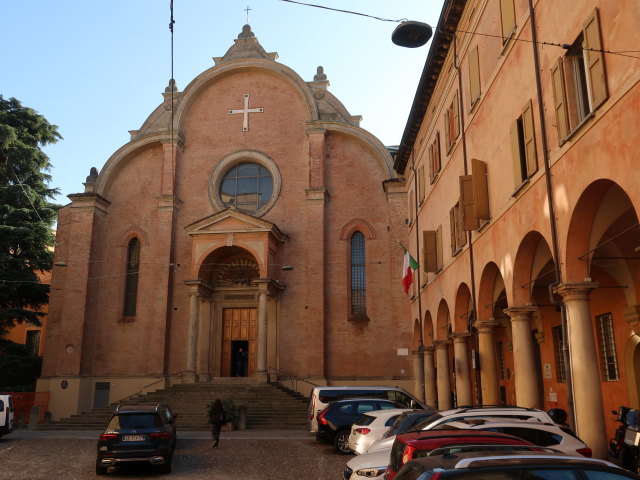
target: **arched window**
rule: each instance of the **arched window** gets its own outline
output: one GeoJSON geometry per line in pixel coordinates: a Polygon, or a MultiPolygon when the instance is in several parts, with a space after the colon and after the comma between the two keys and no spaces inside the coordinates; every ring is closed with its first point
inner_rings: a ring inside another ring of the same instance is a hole
{"type": "Polygon", "coordinates": [[[350,241],[351,275],[351,315],[366,315],[366,276],[365,253],[365,236],[360,232],[355,232],[352,236],[350,241]]]}
{"type": "Polygon", "coordinates": [[[124,317],[134,317],[136,314],[136,309],[139,271],[140,253],[140,242],[138,238],[132,238],[128,244],[126,271],[123,314],[124,317]]]}

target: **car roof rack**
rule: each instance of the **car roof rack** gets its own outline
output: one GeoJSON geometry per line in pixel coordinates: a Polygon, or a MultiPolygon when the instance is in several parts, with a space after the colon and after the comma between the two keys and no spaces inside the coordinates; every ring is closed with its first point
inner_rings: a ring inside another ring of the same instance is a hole
{"type": "Polygon", "coordinates": [[[507,451],[528,451],[539,451],[553,453],[563,453],[559,450],[548,447],[544,447],[533,445],[525,445],[487,444],[452,444],[437,448],[429,452],[427,456],[451,455],[457,453],[463,453],[481,451],[498,451],[502,450],[507,451]],[[454,448],[457,452],[451,452],[454,448]]]}
{"type": "Polygon", "coordinates": [[[466,458],[457,462],[454,468],[459,469],[473,467],[475,463],[477,467],[484,463],[490,464],[493,462],[502,462],[509,461],[512,463],[520,463],[525,461],[538,460],[544,460],[549,462],[564,463],[572,461],[584,462],[610,466],[613,464],[605,460],[594,458],[571,456],[563,455],[520,455],[516,456],[510,455],[504,455],[466,458]]]}
{"type": "Polygon", "coordinates": [[[492,409],[498,408],[503,409],[516,409],[526,411],[542,411],[538,409],[528,407],[524,407],[515,405],[486,404],[477,406],[469,405],[459,406],[458,409],[464,412],[471,410],[492,409]]]}

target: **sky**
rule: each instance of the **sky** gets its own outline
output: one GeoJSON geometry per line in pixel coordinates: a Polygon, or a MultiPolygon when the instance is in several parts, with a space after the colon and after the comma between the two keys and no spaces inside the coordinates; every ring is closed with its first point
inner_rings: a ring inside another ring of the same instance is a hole
{"type": "MultiPolygon", "coordinates": [[[[137,130],[162,101],[162,94],[171,76],[170,0],[0,0],[0,10],[3,18],[0,41],[4,46],[0,71],[0,96],[19,99],[23,105],[34,109],[57,127],[64,140],[44,148],[52,163],[50,186],[61,190],[54,202],[68,204],[67,194],[84,192],[83,184],[92,166],[101,169],[112,154],[131,139],[128,130],[137,130]]],[[[223,56],[236,39],[247,19],[260,43],[267,52],[278,52],[278,62],[293,69],[306,81],[312,81],[318,66],[323,66],[330,83],[329,89],[345,106],[351,115],[362,115],[361,127],[376,135],[385,145],[399,145],[431,42],[417,49],[400,48],[391,42],[391,35],[398,23],[291,3],[281,0],[173,0],[174,31],[173,42],[173,70],[179,91],[183,91],[196,76],[214,65],[212,57],[223,56]]],[[[305,2],[395,20],[410,19],[436,26],[444,0],[301,0],[305,2]]]]}

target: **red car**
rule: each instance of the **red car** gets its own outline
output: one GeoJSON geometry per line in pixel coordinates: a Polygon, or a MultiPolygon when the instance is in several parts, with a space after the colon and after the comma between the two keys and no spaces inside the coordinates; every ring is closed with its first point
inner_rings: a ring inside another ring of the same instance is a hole
{"type": "Polygon", "coordinates": [[[492,446],[503,445],[534,447],[531,443],[513,436],[495,432],[482,431],[467,429],[469,430],[441,430],[425,431],[403,434],[396,437],[390,455],[390,462],[385,473],[385,480],[393,480],[402,466],[412,459],[429,455],[432,451],[443,447],[476,445],[483,449],[490,450],[492,446]]]}

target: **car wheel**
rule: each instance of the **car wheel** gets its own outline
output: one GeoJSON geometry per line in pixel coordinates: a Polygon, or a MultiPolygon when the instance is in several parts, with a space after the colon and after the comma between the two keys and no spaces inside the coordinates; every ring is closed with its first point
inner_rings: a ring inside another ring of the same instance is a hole
{"type": "Polygon", "coordinates": [[[339,453],[344,454],[348,454],[352,453],[349,447],[349,442],[350,431],[346,430],[342,430],[337,432],[334,438],[334,446],[339,453]]]}
{"type": "Polygon", "coordinates": [[[108,467],[104,467],[100,465],[99,460],[97,460],[96,463],[96,467],[95,469],[96,475],[103,475],[107,474],[108,467]]]}

